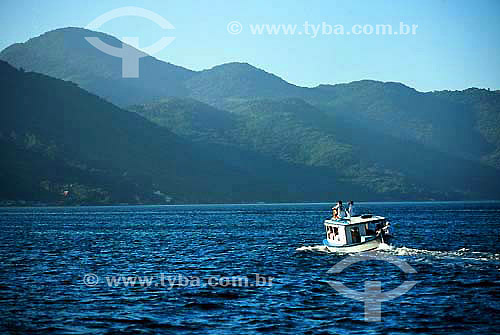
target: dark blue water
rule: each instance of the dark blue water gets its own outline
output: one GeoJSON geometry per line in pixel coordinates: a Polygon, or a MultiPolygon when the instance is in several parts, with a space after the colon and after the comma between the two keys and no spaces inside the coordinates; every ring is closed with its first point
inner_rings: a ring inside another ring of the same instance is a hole
{"type": "Polygon", "coordinates": [[[386,216],[391,220],[396,233],[392,248],[375,254],[399,257],[413,267],[418,273],[406,274],[394,265],[381,261],[366,261],[352,265],[339,274],[330,274],[326,271],[347,256],[314,250],[324,237],[322,220],[329,215],[331,205],[255,205],[136,207],[0,208],[0,333],[73,334],[211,333],[216,334],[288,333],[321,334],[414,334],[421,333],[444,334],[492,334],[500,331],[500,203],[494,203],[381,203],[359,205],[357,210],[386,216]],[[363,291],[365,281],[381,281],[384,292],[408,280],[419,281],[407,294],[381,304],[381,322],[364,321],[364,303],[341,296],[327,283],[331,280],[341,281],[350,288],[363,291]],[[108,285],[107,278],[140,277],[154,278],[150,285],[108,285]],[[224,280],[231,276],[248,277],[248,285],[228,282],[224,280]],[[269,285],[258,285],[255,279],[257,274],[262,278],[274,277],[269,285]]]}

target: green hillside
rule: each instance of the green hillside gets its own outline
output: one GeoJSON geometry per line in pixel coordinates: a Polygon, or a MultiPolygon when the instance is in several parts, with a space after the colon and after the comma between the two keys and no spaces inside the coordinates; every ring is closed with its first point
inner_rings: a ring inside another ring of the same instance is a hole
{"type": "Polygon", "coordinates": [[[482,194],[494,198],[497,194],[496,171],[476,162],[441,153],[417,143],[392,137],[331,116],[299,99],[269,100],[245,100],[239,99],[225,105],[229,111],[218,109],[192,99],[173,98],[154,103],[134,106],[130,109],[185,138],[198,142],[222,144],[247,150],[294,164],[326,169],[337,175],[343,180],[352,184],[354,188],[368,189],[377,198],[390,199],[394,196],[417,195],[429,198],[473,198],[482,194]],[[437,165],[432,162],[443,162],[437,165]]]}
{"type": "Polygon", "coordinates": [[[55,30],[31,39],[25,43],[16,43],[3,50],[0,55],[0,59],[5,61],[16,67],[48,75],[60,79],[68,80],[76,83],[82,88],[98,95],[120,106],[124,106],[161,97],[187,94],[181,83],[192,76],[194,72],[184,68],[160,61],[150,56],[139,59],[139,78],[122,78],[122,59],[107,54],[95,48],[84,37],[98,37],[105,43],[114,47],[122,48],[122,42],[109,35],[80,28],[69,27],[55,30]]]}
{"type": "Polygon", "coordinates": [[[48,201],[62,200],[59,194],[73,184],[74,203],[166,203],[171,199],[175,202],[269,201],[274,197],[283,201],[304,199],[305,195],[317,194],[319,198],[326,198],[326,192],[314,182],[310,182],[311,187],[302,187],[299,182],[293,182],[295,176],[305,175],[304,182],[317,177],[307,178],[307,171],[278,163],[273,169],[273,162],[254,155],[223,147],[194,145],[159,127],[134,113],[125,111],[79,88],[73,84],[34,73],[26,73],[16,70],[5,63],[0,62],[0,103],[0,132],[2,140],[2,183],[10,186],[1,194],[6,199],[18,199],[48,201]],[[253,159],[252,166],[241,160],[242,156],[253,159]],[[284,168],[288,171],[282,178],[280,174],[284,168]]]}
{"type": "Polygon", "coordinates": [[[367,188],[353,187],[352,183],[341,180],[334,171],[297,165],[227,145],[188,141],[134,113],[123,110],[96,96],[81,89],[74,84],[35,73],[19,71],[0,61],[0,136],[3,159],[0,168],[0,179],[4,187],[0,195],[0,201],[15,200],[39,201],[54,204],[168,203],[203,202],[305,201],[310,200],[328,201],[333,193],[367,199],[373,196],[367,188]],[[61,196],[66,189],[71,192],[68,198],[61,196]]]}
{"type": "MultiPolygon", "coordinates": [[[[296,199],[311,201],[328,198],[331,193],[323,183],[335,184],[334,194],[346,192],[370,199],[500,199],[500,92],[477,89],[459,91],[419,92],[400,83],[365,80],[350,83],[306,88],[293,85],[274,75],[245,63],[229,63],[196,72],[148,57],[140,59],[140,78],[121,78],[121,60],[103,53],[91,46],[83,37],[98,36],[108,44],[120,46],[121,42],[112,36],[79,28],[62,28],[8,47],[0,53],[0,57],[15,67],[74,82],[65,86],[99,101],[98,108],[87,106],[85,110],[72,95],[43,91],[32,102],[28,100],[23,107],[30,111],[44,105],[50,122],[41,123],[29,113],[29,126],[38,125],[37,133],[12,119],[7,120],[26,137],[32,134],[46,146],[52,148],[51,143],[64,143],[63,160],[105,171],[110,176],[125,174],[150,195],[160,187],[180,201],[240,201],[269,199],[273,201],[296,199]],[[273,195],[251,188],[255,179],[275,189],[273,195]],[[127,113],[111,104],[130,106],[133,113],[127,113]],[[145,122],[144,117],[162,127],[145,122]],[[80,87],[102,98],[84,92],[80,87]],[[208,173],[199,167],[208,167],[208,173]]],[[[7,86],[3,93],[10,98],[12,88],[7,86]]],[[[16,93],[17,105],[26,93],[16,93]]],[[[24,73],[32,80],[36,74],[24,73]]]]}

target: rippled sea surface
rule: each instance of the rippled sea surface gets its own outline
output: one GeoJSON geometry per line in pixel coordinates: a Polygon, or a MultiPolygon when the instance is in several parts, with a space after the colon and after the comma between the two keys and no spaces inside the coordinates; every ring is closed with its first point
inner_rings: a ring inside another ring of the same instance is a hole
{"type": "Polygon", "coordinates": [[[140,334],[147,333],[246,334],[261,333],[324,334],[491,334],[500,332],[500,203],[367,203],[357,205],[358,210],[388,217],[396,231],[392,246],[376,251],[374,255],[395,256],[410,264],[418,273],[406,274],[393,264],[378,260],[363,261],[349,266],[340,273],[326,273],[330,268],[349,255],[325,252],[319,245],[324,237],[322,222],[331,212],[328,204],[108,207],[40,208],[0,208],[0,334],[140,334]],[[409,280],[418,282],[408,293],[381,304],[381,322],[369,322],[364,320],[364,303],[342,296],[327,283],[333,279],[363,294],[365,281],[380,281],[384,292],[390,290],[409,280]]]}

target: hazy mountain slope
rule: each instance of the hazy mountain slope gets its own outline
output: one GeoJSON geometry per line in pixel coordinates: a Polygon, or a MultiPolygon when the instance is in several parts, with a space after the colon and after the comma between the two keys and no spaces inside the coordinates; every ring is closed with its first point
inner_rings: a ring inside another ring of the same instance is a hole
{"type": "Polygon", "coordinates": [[[228,109],[239,115],[250,116],[252,132],[250,138],[265,144],[260,146],[262,151],[274,146],[264,141],[274,138],[276,148],[286,146],[286,154],[274,154],[282,158],[290,155],[300,162],[314,166],[327,166],[333,168],[347,178],[371,186],[373,190],[382,193],[386,191],[414,192],[420,187],[427,190],[459,192],[465,194],[482,194],[497,198],[499,193],[492,183],[499,187],[500,183],[493,180],[500,174],[496,170],[483,166],[474,160],[455,157],[447,153],[440,152],[427,145],[423,145],[413,139],[402,139],[389,132],[385,132],[372,126],[355,122],[341,114],[330,113],[317,109],[298,99],[287,99],[278,101],[261,100],[246,102],[236,102],[233,106],[225,105],[228,109]]]}
{"type": "Polygon", "coordinates": [[[270,162],[260,164],[262,169],[259,177],[252,162],[254,156],[293,165],[298,169],[308,167],[325,169],[320,176],[327,178],[332,172],[346,183],[382,194],[418,194],[448,191],[468,197],[490,197],[496,194],[486,181],[500,179],[500,150],[499,93],[482,90],[448,91],[422,93],[398,83],[385,83],[367,80],[337,85],[321,85],[315,88],[304,88],[293,85],[274,75],[244,63],[224,64],[205,71],[195,72],[147,57],[141,60],[139,79],[121,79],[121,60],[103,53],[84,40],[84,36],[99,36],[109,44],[120,45],[119,41],[111,36],[76,28],[65,28],[50,32],[21,44],[16,44],[0,52],[0,57],[19,67],[74,81],[80,86],[112,102],[123,105],[144,103],[148,107],[138,112],[185,138],[185,143],[211,144],[200,153],[208,160],[217,157],[222,165],[231,165],[240,173],[261,178],[265,175],[282,183],[287,179],[264,167],[270,162]],[[200,108],[189,97],[211,104],[200,108]],[[166,100],[170,105],[168,118],[161,106],[166,100]],[[182,99],[161,100],[172,95],[182,99]],[[223,148],[211,147],[215,144],[223,148]]]}
{"type": "MultiPolygon", "coordinates": [[[[480,161],[484,157],[496,149],[487,139],[479,127],[485,117],[476,112],[473,104],[465,104],[456,99],[448,99],[437,93],[422,93],[398,83],[385,83],[367,80],[352,83],[329,86],[325,85],[316,88],[329,98],[321,100],[310,100],[313,104],[330,113],[350,120],[364,127],[369,127],[398,138],[410,140],[458,157],[480,161]]],[[[496,129],[500,129],[497,123],[496,129]]]]}
{"type": "Polygon", "coordinates": [[[452,157],[407,140],[403,141],[389,136],[380,135],[370,129],[328,116],[323,112],[298,99],[272,100],[253,100],[245,101],[241,99],[225,104],[230,111],[217,109],[191,99],[174,98],[155,103],[131,107],[132,110],[180,135],[196,141],[231,145],[279,159],[290,163],[323,168],[339,176],[342,180],[350,182],[357,188],[368,188],[376,198],[389,198],[396,194],[403,197],[413,194],[425,194],[426,198],[438,197],[442,198],[497,197],[498,193],[492,184],[500,186],[498,182],[490,183],[490,178],[497,174],[494,170],[483,167],[478,163],[452,157]]]}
{"type": "Polygon", "coordinates": [[[110,56],[96,49],[85,40],[85,36],[98,36],[109,45],[120,46],[122,42],[108,35],[78,28],[64,28],[49,32],[23,43],[14,44],[1,52],[0,57],[15,66],[75,82],[83,88],[121,106],[144,103],[170,96],[184,97],[189,96],[223,109],[226,99],[275,98],[299,97],[331,114],[391,136],[419,143],[458,157],[476,160],[500,169],[500,147],[497,140],[492,140],[500,131],[499,122],[495,122],[499,107],[499,93],[482,90],[467,90],[460,92],[419,92],[399,83],[385,83],[367,80],[335,85],[321,85],[315,88],[304,88],[293,85],[274,75],[245,63],[231,63],[220,65],[204,71],[196,72],[148,57],[140,59],[140,78],[121,78],[121,59],[110,56]]]}
{"type": "Polygon", "coordinates": [[[125,111],[79,88],[74,84],[35,73],[24,73],[13,68],[4,62],[0,62],[0,136],[2,140],[2,154],[6,161],[0,166],[0,178],[9,191],[1,194],[7,199],[12,196],[23,199],[50,201],[60,198],[60,193],[70,185],[72,194],[79,195],[74,203],[158,203],[165,202],[169,196],[176,202],[304,201],[308,200],[327,201],[331,194],[331,188],[335,188],[336,194],[351,195],[365,200],[371,196],[368,188],[353,188],[351,183],[338,180],[332,171],[295,165],[223,145],[200,143],[194,144],[190,141],[186,141],[134,113],[125,111]],[[43,189],[39,196],[34,195],[43,189]]]}
{"type": "Polygon", "coordinates": [[[99,169],[88,168],[82,165],[72,164],[51,152],[51,148],[44,146],[32,133],[22,139],[16,139],[17,133],[13,132],[9,135],[2,135],[0,142],[0,150],[2,157],[0,164],[0,201],[18,201],[39,202],[51,204],[99,204],[122,203],[165,203],[164,198],[151,192],[151,185],[140,185],[137,180],[125,178],[121,175],[115,175],[110,171],[99,169]]]}
{"type": "Polygon", "coordinates": [[[156,59],[150,56],[139,59],[139,78],[122,78],[122,60],[98,50],[87,41],[84,37],[98,37],[105,43],[115,47],[122,47],[122,42],[109,35],[80,28],[63,28],[48,32],[40,36],[31,39],[24,43],[17,43],[8,47],[0,53],[0,59],[6,61],[15,67],[48,75],[56,78],[73,81],[81,87],[114,103],[122,106],[150,100],[161,97],[187,94],[181,83],[191,77],[194,72],[156,59]]]}
{"type": "MultiPolygon", "coordinates": [[[[181,150],[179,141],[174,135],[159,129],[136,115],[124,111],[97,97],[82,90],[73,84],[34,73],[24,73],[16,70],[1,61],[0,66],[1,79],[0,84],[0,131],[3,137],[9,141],[11,146],[38,153],[37,160],[41,160],[40,154],[54,160],[59,167],[64,166],[60,171],[64,175],[67,166],[78,168],[82,174],[96,173],[101,176],[123,176],[122,184],[130,183],[147,187],[142,193],[146,192],[151,200],[154,191],[153,180],[162,181],[164,189],[174,182],[176,176],[171,178],[158,172],[152,160],[157,157],[157,163],[165,168],[165,173],[175,175],[172,165],[162,157],[163,152],[142,153],[144,145],[150,145],[147,133],[159,142],[170,147],[171,161],[175,156],[174,150],[181,150]],[[151,176],[156,172],[156,179],[151,176]]],[[[64,179],[65,182],[79,183],[79,179],[73,168],[64,179]]],[[[49,177],[48,182],[55,187],[62,187],[59,181],[49,177]]],[[[18,161],[28,166],[32,162],[18,161]]],[[[30,178],[29,171],[37,172],[29,169],[25,178],[30,178]]],[[[134,201],[135,196],[127,200],[134,201]]],[[[35,190],[39,185],[32,185],[35,190]]]]}
{"type": "Polygon", "coordinates": [[[197,142],[206,142],[207,140],[212,143],[227,144],[232,144],[228,139],[232,138],[232,133],[238,128],[238,121],[237,117],[229,112],[198,101],[191,98],[181,98],[175,97],[162,99],[156,102],[138,105],[129,106],[128,109],[168,129],[176,134],[197,142]]]}
{"type": "Polygon", "coordinates": [[[422,144],[426,146],[463,159],[482,161],[500,170],[498,141],[493,139],[500,131],[500,122],[495,122],[500,108],[499,93],[482,90],[468,90],[451,94],[445,92],[419,92],[400,83],[386,83],[368,80],[336,85],[321,85],[312,89],[294,86],[271,74],[244,63],[228,63],[195,74],[185,83],[191,97],[220,108],[226,108],[226,102],[252,98],[274,98],[299,97],[334,116],[347,120],[364,128],[370,128],[382,135],[388,134],[392,137],[422,144]]]}
{"type": "Polygon", "coordinates": [[[197,73],[185,82],[185,85],[188,90],[190,96],[201,101],[216,105],[221,103],[223,98],[245,98],[268,97],[287,97],[298,96],[304,88],[293,85],[274,75],[252,66],[246,63],[226,63],[197,73]]]}
{"type": "Polygon", "coordinates": [[[483,150],[481,158],[483,162],[500,170],[500,91],[493,91],[474,88],[461,91],[447,91],[433,92],[432,94],[438,97],[452,102],[458,104],[471,111],[475,118],[475,122],[468,125],[473,127],[472,132],[479,132],[491,148],[488,150],[483,150]]]}

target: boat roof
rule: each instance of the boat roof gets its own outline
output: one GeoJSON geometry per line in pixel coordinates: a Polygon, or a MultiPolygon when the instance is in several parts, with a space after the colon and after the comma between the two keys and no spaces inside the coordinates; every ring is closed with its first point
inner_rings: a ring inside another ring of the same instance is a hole
{"type": "Polygon", "coordinates": [[[327,225],[344,225],[344,226],[360,224],[372,223],[376,223],[376,222],[385,220],[385,217],[368,214],[358,216],[354,216],[349,219],[329,219],[325,220],[324,224],[327,225]]]}

